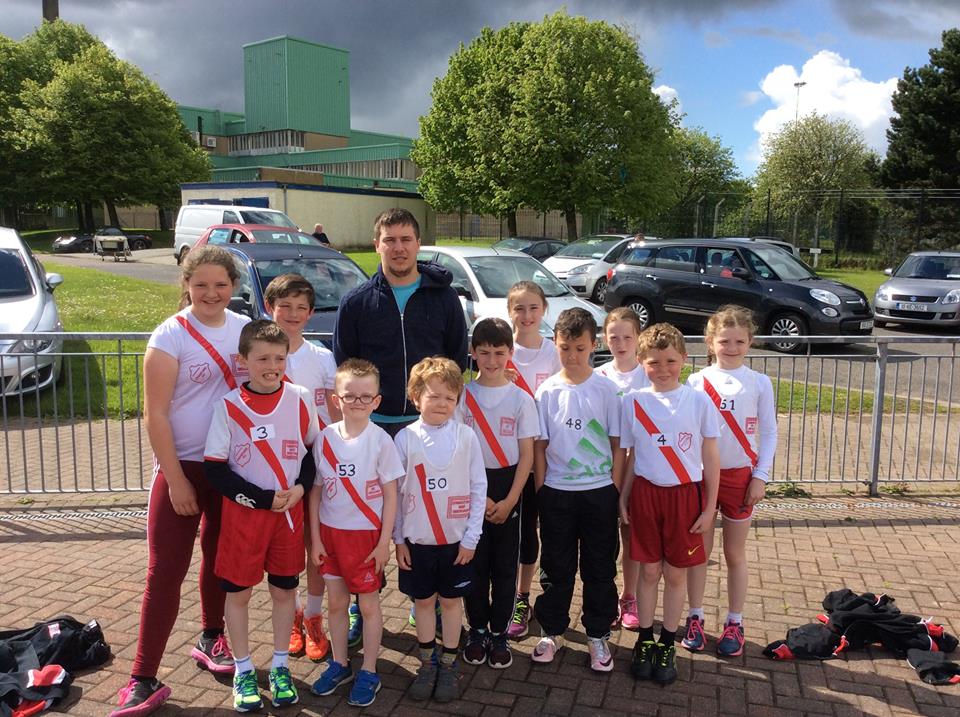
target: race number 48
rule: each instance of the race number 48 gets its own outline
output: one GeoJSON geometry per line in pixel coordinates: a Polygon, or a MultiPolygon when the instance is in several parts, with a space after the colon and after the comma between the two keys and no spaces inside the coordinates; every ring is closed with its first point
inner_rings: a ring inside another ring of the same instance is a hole
{"type": "Polygon", "coordinates": [[[579,418],[569,418],[565,421],[565,425],[569,428],[576,430],[582,430],[582,420],[579,418]]]}

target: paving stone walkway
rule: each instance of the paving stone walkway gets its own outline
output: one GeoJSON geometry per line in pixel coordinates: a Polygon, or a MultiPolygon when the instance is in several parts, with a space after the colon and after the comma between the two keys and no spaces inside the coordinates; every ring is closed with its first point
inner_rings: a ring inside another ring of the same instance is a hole
{"type": "MultiPolygon", "coordinates": [[[[743,657],[721,661],[709,653],[678,656],[680,679],[668,689],[634,682],[628,672],[632,633],[614,631],[616,670],[607,676],[590,673],[579,615],[580,593],[574,597],[574,629],[554,665],[533,665],[528,657],[536,641],[532,636],[516,645],[514,665],[503,671],[462,666],[462,700],[446,706],[414,703],[404,695],[417,666],[414,631],[406,625],[408,602],[396,588],[395,564],[388,569],[388,588],[383,594],[386,628],[379,668],[384,687],[367,713],[373,715],[455,714],[460,715],[735,715],[791,717],[795,715],[923,715],[954,717],[960,713],[960,685],[936,687],[922,683],[907,664],[876,649],[827,662],[775,662],[762,657],[761,649],[792,626],[812,620],[826,591],[841,587],[892,594],[902,610],[936,618],[955,633],[960,629],[960,498],[821,498],[775,499],[761,506],[748,546],[751,584],[745,615],[747,646],[743,657]]],[[[24,626],[65,613],[82,620],[99,619],[116,656],[100,670],[78,675],[69,700],[57,709],[81,717],[105,717],[127,676],[134,653],[145,565],[145,496],[141,493],[40,496],[26,506],[15,496],[0,496],[0,629],[24,626]]],[[[182,611],[162,664],[160,677],[174,689],[171,701],[158,713],[161,717],[233,714],[228,683],[197,669],[187,655],[200,627],[196,588],[199,548],[183,591],[182,611]]],[[[300,657],[290,664],[302,695],[299,706],[266,712],[287,715],[356,715],[343,694],[319,698],[308,693],[321,668],[300,657]]],[[[251,604],[251,640],[257,665],[269,664],[270,627],[267,590],[259,589],[251,604]]],[[[708,576],[706,607],[708,633],[713,633],[725,613],[722,558],[715,552],[708,576]]]]}

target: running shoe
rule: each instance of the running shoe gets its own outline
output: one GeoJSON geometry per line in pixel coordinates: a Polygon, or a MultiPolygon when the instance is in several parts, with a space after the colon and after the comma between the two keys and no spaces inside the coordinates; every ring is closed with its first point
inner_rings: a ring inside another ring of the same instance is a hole
{"type": "Polygon", "coordinates": [[[303,624],[304,630],[306,634],[305,645],[305,651],[307,658],[314,662],[319,662],[323,660],[329,652],[330,644],[328,639],[323,630],[323,618],[322,613],[314,616],[304,619],[303,624]]]}
{"type": "Polygon", "coordinates": [[[505,632],[492,636],[489,643],[487,655],[487,663],[491,668],[498,669],[503,669],[508,668],[512,663],[513,659],[507,635],[505,632]]]}
{"type": "Polygon", "coordinates": [[[333,693],[340,685],[348,683],[355,678],[349,666],[345,666],[334,660],[329,660],[327,669],[322,674],[313,684],[311,688],[312,693],[319,696],[325,696],[333,693]]]}
{"type": "Polygon", "coordinates": [[[349,623],[348,638],[348,647],[354,647],[362,642],[363,622],[361,613],[358,604],[355,602],[350,605],[348,612],[349,623]]]}
{"type": "Polygon", "coordinates": [[[653,663],[652,678],[654,682],[663,685],[668,685],[675,681],[677,677],[676,660],[676,650],[674,645],[666,646],[658,642],[655,647],[653,658],[653,663]]]}
{"type": "Polygon", "coordinates": [[[156,711],[171,696],[171,689],[155,678],[148,680],[139,680],[131,678],[125,687],[118,691],[118,707],[111,713],[109,717],[142,717],[156,711]]]}
{"type": "Polygon", "coordinates": [[[524,637],[528,634],[528,630],[531,608],[530,609],[529,599],[518,595],[516,599],[514,615],[508,628],[507,633],[508,637],[515,639],[520,639],[524,637]]]}
{"type": "Polygon", "coordinates": [[[692,652],[702,651],[705,648],[706,638],[703,628],[705,622],[700,618],[696,616],[688,616],[686,622],[685,635],[680,644],[686,649],[692,652]]]}
{"type": "Polygon", "coordinates": [[[279,707],[296,704],[299,699],[298,693],[292,679],[291,673],[287,667],[277,667],[271,669],[269,673],[269,680],[271,696],[271,702],[274,707],[279,707]]]}
{"type": "Polygon", "coordinates": [[[416,676],[409,690],[409,695],[411,699],[419,701],[424,701],[430,698],[433,694],[437,679],[439,669],[437,664],[432,661],[424,663],[418,668],[416,676]]]}
{"type": "Polygon", "coordinates": [[[742,656],[744,647],[744,631],[741,623],[728,622],[725,626],[723,632],[717,645],[717,656],[728,657],[742,656]]]}
{"type": "Polygon", "coordinates": [[[234,659],[224,634],[220,632],[218,636],[212,638],[200,637],[196,645],[191,652],[191,656],[197,663],[198,667],[219,674],[229,674],[234,672],[234,659]]]}
{"type": "Polygon", "coordinates": [[[349,695],[347,703],[352,706],[365,707],[370,705],[375,701],[376,695],[381,688],[381,681],[377,674],[361,669],[357,674],[349,695]]]}
{"type": "Polygon", "coordinates": [[[587,639],[590,658],[590,666],[592,670],[599,672],[608,672],[612,671],[614,665],[613,658],[608,642],[607,638],[588,638],[587,639]]]}
{"type": "Polygon", "coordinates": [[[548,663],[552,662],[558,651],[563,645],[563,637],[559,635],[553,636],[545,636],[541,637],[530,658],[535,662],[542,663],[548,663]]]}
{"type": "Polygon", "coordinates": [[[645,641],[641,641],[638,639],[633,649],[631,664],[631,673],[636,680],[648,680],[652,679],[654,666],[653,661],[656,648],[656,643],[651,640],[645,641]]]}
{"type": "Polygon", "coordinates": [[[256,674],[254,670],[248,670],[234,676],[233,684],[234,706],[236,711],[241,712],[248,712],[261,709],[263,705],[259,692],[256,674]]]}
{"type": "Polygon", "coordinates": [[[304,652],[305,646],[305,638],[303,624],[304,615],[302,610],[297,609],[295,613],[295,618],[291,630],[290,638],[288,647],[288,651],[291,656],[298,656],[304,652]]]}
{"type": "Polygon", "coordinates": [[[639,620],[637,610],[637,601],[634,596],[629,598],[624,598],[619,600],[619,624],[623,629],[632,630],[638,629],[639,625],[639,620]]]}
{"type": "Polygon", "coordinates": [[[441,703],[451,702],[459,698],[459,686],[458,682],[459,678],[456,662],[449,665],[440,664],[438,670],[436,684],[433,696],[436,702],[441,703]]]}
{"type": "Polygon", "coordinates": [[[463,659],[467,664],[474,665],[481,665],[486,662],[490,643],[489,635],[485,631],[470,629],[468,633],[464,649],[462,653],[463,659]]]}

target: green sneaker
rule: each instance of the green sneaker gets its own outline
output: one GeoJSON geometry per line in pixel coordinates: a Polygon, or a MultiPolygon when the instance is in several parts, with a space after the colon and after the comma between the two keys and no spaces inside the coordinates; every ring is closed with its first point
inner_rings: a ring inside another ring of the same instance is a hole
{"type": "Polygon", "coordinates": [[[248,712],[262,709],[263,705],[260,696],[257,681],[256,673],[252,669],[235,675],[233,682],[234,705],[236,712],[248,712]]]}
{"type": "Polygon", "coordinates": [[[298,702],[299,697],[290,672],[288,668],[284,667],[272,668],[269,673],[269,680],[271,695],[271,702],[274,707],[278,707],[295,704],[298,702]]]}

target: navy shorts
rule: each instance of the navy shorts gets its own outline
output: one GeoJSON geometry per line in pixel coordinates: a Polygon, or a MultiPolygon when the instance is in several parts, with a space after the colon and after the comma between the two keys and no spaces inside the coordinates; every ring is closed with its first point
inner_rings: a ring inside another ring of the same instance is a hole
{"type": "Polygon", "coordinates": [[[459,552],[459,542],[445,545],[428,545],[412,544],[408,540],[406,544],[410,552],[411,560],[411,570],[398,570],[400,590],[413,599],[428,599],[436,593],[445,598],[463,597],[472,591],[475,581],[475,572],[472,563],[461,565],[453,564],[459,552]]]}

